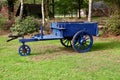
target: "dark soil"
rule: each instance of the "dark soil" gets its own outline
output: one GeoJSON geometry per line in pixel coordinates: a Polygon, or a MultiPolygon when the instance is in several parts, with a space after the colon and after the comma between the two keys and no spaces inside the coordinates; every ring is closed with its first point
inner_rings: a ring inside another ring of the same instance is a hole
{"type": "Polygon", "coordinates": [[[11,32],[8,30],[0,30],[0,36],[9,34],[11,32]]]}

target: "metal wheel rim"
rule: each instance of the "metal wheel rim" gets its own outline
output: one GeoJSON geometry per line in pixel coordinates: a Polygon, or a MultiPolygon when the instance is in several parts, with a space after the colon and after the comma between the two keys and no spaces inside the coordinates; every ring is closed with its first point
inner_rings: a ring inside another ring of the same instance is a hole
{"type": "Polygon", "coordinates": [[[81,53],[89,51],[92,47],[93,41],[93,40],[92,36],[88,33],[84,31],[81,31],[77,33],[76,34],[73,38],[72,43],[72,45],[75,50],[75,51],[79,52],[83,52],[81,53]]]}
{"type": "Polygon", "coordinates": [[[22,56],[25,56],[30,55],[31,50],[29,46],[25,45],[21,45],[23,46],[20,46],[19,50],[19,54],[22,56]]]}
{"type": "Polygon", "coordinates": [[[60,39],[61,44],[66,47],[72,47],[72,45],[71,40],[67,39],[60,39]]]}

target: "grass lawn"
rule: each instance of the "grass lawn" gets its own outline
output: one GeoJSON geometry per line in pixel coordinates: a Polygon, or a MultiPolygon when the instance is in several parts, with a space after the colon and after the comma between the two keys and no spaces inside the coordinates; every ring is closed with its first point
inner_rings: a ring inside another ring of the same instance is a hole
{"type": "Polygon", "coordinates": [[[119,39],[114,37],[112,38],[103,38],[105,39],[99,38],[95,38],[93,47],[91,51],[83,54],[77,53],[71,48],[66,48],[60,44],[59,40],[51,41],[45,41],[39,42],[27,43],[31,48],[32,50],[31,55],[26,57],[22,57],[17,54],[18,47],[21,45],[17,40],[7,43],[6,40],[7,39],[6,36],[0,36],[0,80],[120,80],[120,37],[119,39]]]}

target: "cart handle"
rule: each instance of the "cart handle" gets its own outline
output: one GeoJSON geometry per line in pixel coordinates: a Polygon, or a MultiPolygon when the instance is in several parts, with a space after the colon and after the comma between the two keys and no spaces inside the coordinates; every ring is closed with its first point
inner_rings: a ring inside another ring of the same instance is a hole
{"type": "Polygon", "coordinates": [[[11,34],[7,36],[11,39],[9,39],[6,41],[9,42],[16,39],[20,37],[24,37],[21,35],[13,35],[11,34]]]}

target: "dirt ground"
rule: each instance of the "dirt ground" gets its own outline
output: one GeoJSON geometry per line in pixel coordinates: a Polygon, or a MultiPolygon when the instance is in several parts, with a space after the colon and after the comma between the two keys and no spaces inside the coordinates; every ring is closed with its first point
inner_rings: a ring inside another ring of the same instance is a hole
{"type": "Polygon", "coordinates": [[[5,30],[0,30],[0,36],[9,34],[10,32],[11,31],[5,30]]]}

